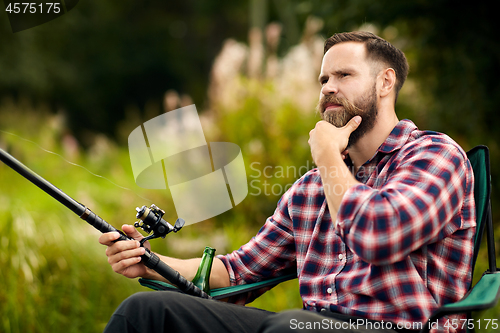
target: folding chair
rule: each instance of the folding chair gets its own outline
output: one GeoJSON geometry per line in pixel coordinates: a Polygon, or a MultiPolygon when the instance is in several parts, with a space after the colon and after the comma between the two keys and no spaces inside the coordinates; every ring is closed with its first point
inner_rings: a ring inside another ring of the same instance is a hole
{"type": "MultiPolygon", "coordinates": [[[[474,271],[477,258],[485,227],[486,229],[488,261],[489,268],[485,271],[480,279],[460,301],[442,306],[433,313],[429,320],[429,324],[446,315],[467,313],[467,323],[461,322],[457,323],[458,327],[462,327],[467,328],[467,332],[473,332],[478,323],[473,321],[471,317],[471,312],[488,309],[496,305],[500,296],[500,271],[497,269],[494,239],[494,233],[491,212],[491,204],[490,200],[491,184],[489,152],[487,146],[477,146],[470,150],[467,155],[472,166],[475,180],[474,193],[476,208],[476,233],[474,243],[474,251],[472,273],[474,271]]],[[[425,333],[429,331],[429,325],[425,325],[420,333],[425,333]]]]}
{"type": "MultiPolygon", "coordinates": [[[[471,288],[463,299],[455,303],[445,305],[435,311],[429,319],[430,324],[444,316],[452,314],[467,313],[468,321],[464,327],[471,326],[476,326],[471,317],[471,312],[491,308],[496,304],[500,296],[500,272],[497,268],[496,263],[495,249],[491,211],[490,198],[491,189],[489,152],[487,146],[478,146],[470,150],[467,154],[473,169],[475,181],[474,194],[476,206],[476,214],[477,224],[474,245],[473,263],[472,272],[474,270],[483,234],[486,229],[489,269],[485,272],[475,286],[471,288]]],[[[214,289],[209,292],[214,299],[221,299],[242,293],[273,286],[280,283],[297,277],[295,272],[278,277],[254,283],[224,288],[214,289]]],[[[139,279],[141,285],[157,290],[164,290],[175,287],[163,282],[145,279],[139,279]]],[[[421,333],[429,332],[429,325],[424,324],[421,333]]],[[[460,327],[465,323],[456,323],[460,327]]]]}

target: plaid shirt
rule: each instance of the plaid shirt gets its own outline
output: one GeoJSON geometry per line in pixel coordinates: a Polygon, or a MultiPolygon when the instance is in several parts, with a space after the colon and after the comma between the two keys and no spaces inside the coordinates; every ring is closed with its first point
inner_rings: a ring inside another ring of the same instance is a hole
{"type": "MultiPolygon", "coordinates": [[[[279,276],[288,269],[296,267],[304,309],[316,311],[325,309],[349,315],[410,325],[426,323],[432,312],[440,306],[461,299],[470,287],[475,217],[472,169],[464,151],[446,135],[434,132],[421,131],[408,119],[399,122],[372,158],[359,169],[355,176],[362,184],[352,187],[345,193],[335,223],[328,209],[319,171],[315,168],[306,173],[282,196],[274,213],[251,241],[233,253],[220,257],[228,270],[232,285],[255,282],[267,277],[279,276]]],[[[255,293],[235,301],[239,303],[252,301],[259,293],[255,293]]]]}

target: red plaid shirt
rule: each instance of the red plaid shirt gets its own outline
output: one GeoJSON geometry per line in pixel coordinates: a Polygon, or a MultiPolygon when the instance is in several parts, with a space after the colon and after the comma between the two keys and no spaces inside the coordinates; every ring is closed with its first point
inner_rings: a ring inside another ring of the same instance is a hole
{"type": "MultiPolygon", "coordinates": [[[[475,226],[475,213],[473,193],[473,173],[465,152],[445,134],[420,130],[408,119],[399,122],[374,156],[359,169],[355,176],[362,184],[352,187],[345,193],[335,222],[328,210],[319,171],[314,169],[306,173],[282,196],[274,213],[251,241],[233,253],[219,257],[227,267],[232,285],[255,282],[267,277],[279,276],[292,267],[296,267],[304,309],[318,311],[326,309],[345,314],[409,325],[426,323],[432,312],[441,305],[459,300],[467,291],[471,282],[471,267],[475,226]]],[[[259,294],[255,293],[235,302],[249,302],[259,294]]]]}

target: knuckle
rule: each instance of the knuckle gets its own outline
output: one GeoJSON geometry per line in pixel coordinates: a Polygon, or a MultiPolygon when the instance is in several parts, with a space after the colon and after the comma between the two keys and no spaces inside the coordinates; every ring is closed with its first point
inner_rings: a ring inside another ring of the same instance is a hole
{"type": "Polygon", "coordinates": [[[113,265],[112,264],[112,268],[114,272],[119,273],[123,270],[122,269],[118,263],[113,265]]]}
{"type": "Polygon", "coordinates": [[[100,236],[98,240],[100,244],[105,245],[109,245],[110,241],[109,236],[108,234],[104,234],[100,236]]]}
{"type": "Polygon", "coordinates": [[[123,260],[128,258],[131,256],[125,251],[121,252],[120,252],[115,255],[116,261],[119,262],[123,261],[123,260]]]}
{"type": "Polygon", "coordinates": [[[118,273],[122,272],[124,270],[128,267],[124,261],[119,261],[113,265],[113,270],[118,273]]]}
{"type": "Polygon", "coordinates": [[[137,243],[136,241],[120,241],[115,243],[115,246],[119,252],[135,248],[137,243]]]}

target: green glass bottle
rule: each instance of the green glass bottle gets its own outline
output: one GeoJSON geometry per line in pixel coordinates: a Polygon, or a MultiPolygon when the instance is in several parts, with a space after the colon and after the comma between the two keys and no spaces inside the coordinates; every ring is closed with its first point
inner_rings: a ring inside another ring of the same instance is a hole
{"type": "Polygon", "coordinates": [[[204,251],[202,256],[201,261],[196,274],[192,281],[194,284],[208,294],[210,294],[210,287],[209,283],[211,270],[216,249],[210,247],[206,247],[204,251]]]}

